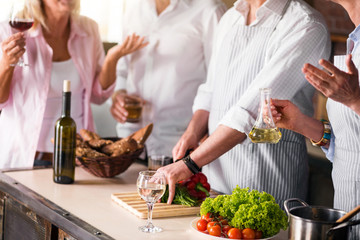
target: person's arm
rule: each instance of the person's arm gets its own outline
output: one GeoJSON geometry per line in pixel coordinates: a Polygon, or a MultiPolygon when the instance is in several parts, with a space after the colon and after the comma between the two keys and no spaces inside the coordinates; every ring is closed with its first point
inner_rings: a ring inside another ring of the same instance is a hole
{"type": "Polygon", "coordinates": [[[332,99],[345,105],[351,109],[360,116],[360,91],[358,70],[354,64],[352,60],[352,56],[349,54],[346,58],[346,63],[348,70],[347,72],[341,70],[336,67],[331,63],[323,59],[319,60],[319,64],[324,67],[325,70],[322,70],[310,64],[304,64],[303,71],[307,80],[317,89],[321,92],[327,97],[332,99]]]}
{"type": "MultiPolygon", "coordinates": [[[[191,159],[200,167],[201,167],[213,161],[223,154],[231,149],[236,145],[241,142],[246,138],[245,134],[233,129],[223,125],[219,125],[219,126],[195,151],[190,154],[191,159]]],[[[168,204],[171,204],[175,193],[175,184],[179,181],[187,179],[193,174],[182,160],[174,163],[158,169],[159,172],[163,172],[166,177],[167,183],[169,186],[169,193],[168,204]]]]}
{"type": "Polygon", "coordinates": [[[10,88],[14,70],[14,67],[10,64],[16,64],[25,51],[25,42],[24,33],[19,32],[13,35],[8,38],[1,43],[2,54],[0,60],[0,103],[4,103],[8,100],[10,93],[10,88]]]}
{"type": "Polygon", "coordinates": [[[314,142],[319,142],[322,138],[324,134],[324,130],[323,123],[318,120],[308,116],[302,113],[291,101],[287,100],[271,99],[271,105],[273,118],[275,123],[277,127],[291,130],[301,134],[314,142]]]}
{"type": "Polygon", "coordinates": [[[208,124],[209,112],[204,110],[199,110],[194,113],[194,114],[186,130],[182,136],[174,147],[172,151],[173,158],[174,160],[182,158],[185,154],[187,150],[193,150],[197,148],[201,139],[203,138],[208,131],[208,124]]]}
{"type": "Polygon", "coordinates": [[[317,23],[309,23],[295,26],[288,26],[293,28],[283,35],[279,36],[279,42],[275,39],[269,43],[269,52],[272,52],[272,56],[269,56],[265,65],[253,80],[247,89],[241,96],[237,102],[226,114],[220,123],[235,129],[241,132],[246,133],[250,132],[254,121],[258,113],[259,93],[259,88],[271,88],[271,96],[274,98],[291,100],[308,84],[301,70],[304,63],[309,62],[316,64],[319,58],[328,57],[330,53],[330,43],[328,33],[324,25],[317,23]]]}

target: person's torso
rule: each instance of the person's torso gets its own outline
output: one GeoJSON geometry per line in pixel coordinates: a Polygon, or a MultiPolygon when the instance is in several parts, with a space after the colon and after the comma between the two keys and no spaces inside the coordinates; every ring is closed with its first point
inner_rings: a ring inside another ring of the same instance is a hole
{"type": "MultiPolygon", "coordinates": [[[[360,153],[360,116],[352,110],[343,104],[335,101],[329,98],[327,101],[327,111],[328,115],[331,125],[333,133],[335,136],[335,154],[340,150],[349,152],[360,153]]],[[[347,68],[345,64],[345,56],[335,56],[334,61],[335,65],[344,71],[347,71],[347,68]]],[[[360,49],[357,53],[353,53],[353,61],[356,66],[360,66],[360,55],[359,57],[360,49]]]]}
{"type": "MultiPolygon", "coordinates": [[[[205,32],[214,30],[214,26],[209,23],[216,15],[215,11],[218,7],[219,1],[202,2],[198,1],[174,1],[158,16],[151,1],[140,1],[142,4],[134,2],[126,6],[125,19],[131,19],[136,15],[138,21],[129,20],[123,37],[134,32],[141,36],[145,36],[149,42],[149,45],[128,57],[129,67],[126,85],[128,93],[139,95],[147,101],[146,105],[143,110],[142,121],[138,126],[144,126],[150,122],[154,122],[154,129],[147,143],[150,149],[156,148],[167,149],[166,152],[171,153],[171,149],[184,131],[192,115],[192,105],[198,86],[206,80],[207,70],[207,60],[205,54],[205,45],[213,39],[204,39],[205,32]]],[[[126,124],[117,128],[130,129],[132,124],[126,124]]]]}
{"type": "Polygon", "coordinates": [[[63,80],[70,80],[71,84],[71,116],[76,123],[77,130],[84,128],[84,95],[85,89],[81,81],[72,59],[61,62],[53,62],[52,67],[52,72],[48,96],[46,102],[43,121],[37,148],[38,151],[45,152],[53,152],[53,145],[50,140],[54,137],[54,127],[57,120],[61,116],[62,102],[62,98],[63,80]]]}

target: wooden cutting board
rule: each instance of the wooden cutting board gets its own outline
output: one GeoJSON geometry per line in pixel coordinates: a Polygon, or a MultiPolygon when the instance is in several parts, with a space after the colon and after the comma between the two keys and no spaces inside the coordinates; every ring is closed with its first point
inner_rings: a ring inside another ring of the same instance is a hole
{"type": "MultiPolygon", "coordinates": [[[[147,218],[147,206],[144,200],[139,196],[137,192],[130,192],[126,193],[116,193],[112,194],[111,199],[115,202],[140,218],[145,219],[147,218]]],[[[153,213],[152,217],[157,218],[172,217],[179,216],[198,215],[200,212],[200,207],[192,207],[181,205],[173,204],[169,205],[165,203],[156,203],[153,209],[153,213]]]]}

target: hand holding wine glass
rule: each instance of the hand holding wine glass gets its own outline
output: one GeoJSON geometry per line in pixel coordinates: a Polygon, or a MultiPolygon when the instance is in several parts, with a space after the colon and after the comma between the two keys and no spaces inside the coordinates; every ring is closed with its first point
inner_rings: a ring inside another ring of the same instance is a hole
{"type": "Polygon", "coordinates": [[[12,35],[1,43],[1,49],[3,53],[3,55],[1,61],[3,61],[5,66],[11,66],[16,65],[22,55],[24,54],[25,50],[25,40],[24,33],[20,32],[12,35]]]}
{"type": "MultiPolygon", "coordinates": [[[[9,21],[10,26],[18,31],[23,32],[27,31],[29,29],[33,26],[34,20],[29,0],[14,0],[10,3],[12,4],[10,9],[11,9],[9,21]]],[[[24,62],[22,58],[23,53],[22,53],[17,63],[15,64],[10,64],[11,66],[15,66],[17,65],[22,67],[24,66],[28,66],[28,64],[24,63],[24,62]]],[[[15,41],[20,48],[24,48],[24,47],[21,43],[21,41],[15,41]]],[[[21,53],[19,52],[12,56],[18,56],[16,55],[21,53]]],[[[18,50],[15,45],[14,50],[18,50]]]]}
{"type": "Polygon", "coordinates": [[[163,173],[155,171],[140,171],[137,181],[137,188],[138,192],[142,199],[146,201],[148,209],[148,216],[147,225],[139,227],[139,230],[149,233],[161,232],[163,228],[155,227],[152,223],[152,211],[155,203],[161,198],[165,191],[166,187],[166,181],[165,176],[163,173]]]}

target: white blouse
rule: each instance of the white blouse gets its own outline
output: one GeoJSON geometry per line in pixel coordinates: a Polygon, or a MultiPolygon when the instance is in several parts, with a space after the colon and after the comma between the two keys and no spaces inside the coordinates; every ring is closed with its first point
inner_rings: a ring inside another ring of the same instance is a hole
{"type": "Polygon", "coordinates": [[[152,133],[146,143],[148,151],[152,154],[157,154],[171,156],[172,149],[185,130],[192,116],[191,107],[199,85],[205,81],[211,52],[215,29],[219,20],[226,9],[224,3],[220,0],[171,0],[169,6],[159,15],[157,14],[154,0],[123,0],[123,33],[124,37],[135,32],[138,35],[147,37],[149,45],[139,51],[120,59],[118,66],[117,89],[126,89],[129,94],[137,94],[148,102],[143,111],[143,117],[141,123],[133,123],[117,124],[117,130],[118,136],[123,137],[140,128],[152,122],[154,126],[152,133]]]}
{"type": "Polygon", "coordinates": [[[54,147],[50,139],[54,137],[54,130],[55,124],[58,118],[61,117],[62,105],[62,100],[63,80],[71,80],[71,116],[76,123],[77,129],[83,128],[84,119],[83,106],[85,88],[80,80],[80,76],[76,68],[72,59],[60,62],[52,62],[52,68],[50,85],[44,113],[44,118],[42,124],[37,150],[43,152],[53,152],[54,147]]]}

